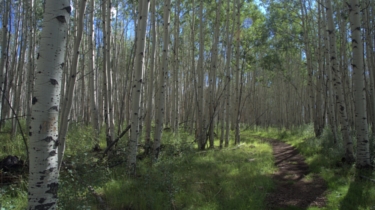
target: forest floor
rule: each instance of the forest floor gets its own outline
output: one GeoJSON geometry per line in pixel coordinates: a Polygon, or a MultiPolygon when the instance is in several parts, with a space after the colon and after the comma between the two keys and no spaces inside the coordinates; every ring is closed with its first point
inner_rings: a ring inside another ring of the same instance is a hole
{"type": "Polygon", "coordinates": [[[279,140],[271,139],[262,139],[268,141],[272,145],[275,164],[279,169],[273,174],[273,179],[275,180],[276,186],[275,190],[270,193],[266,198],[268,209],[306,209],[309,207],[324,207],[326,204],[326,195],[327,185],[323,179],[316,175],[311,175],[308,166],[305,162],[304,158],[294,147],[279,140]]]}

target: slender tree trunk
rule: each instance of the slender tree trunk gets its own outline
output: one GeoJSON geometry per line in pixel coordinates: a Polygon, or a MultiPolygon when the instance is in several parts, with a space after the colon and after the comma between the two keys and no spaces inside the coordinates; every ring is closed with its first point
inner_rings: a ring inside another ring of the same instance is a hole
{"type": "Polygon", "coordinates": [[[338,67],[337,57],[336,50],[336,41],[334,24],[333,19],[331,0],[326,0],[326,7],[328,23],[328,29],[330,45],[330,59],[331,69],[334,75],[333,78],[333,82],[336,89],[337,108],[340,115],[339,117],[341,122],[341,130],[343,137],[344,142],[346,146],[345,156],[347,163],[354,163],[353,143],[350,135],[349,128],[346,106],[344,99],[343,87],[342,84],[341,73],[338,67]]]}
{"type": "Polygon", "coordinates": [[[88,51],[89,63],[88,61],[89,75],[89,90],[90,100],[91,118],[91,122],[95,132],[94,135],[96,147],[99,147],[99,138],[98,140],[100,130],[99,129],[99,117],[97,103],[97,93],[95,85],[96,84],[95,80],[97,77],[96,78],[95,53],[95,39],[94,20],[94,16],[95,0],[90,0],[90,4],[89,25],[88,51]]]}
{"type": "Polygon", "coordinates": [[[349,6],[350,17],[350,21],[352,36],[352,43],[353,59],[351,65],[353,69],[353,79],[355,114],[355,120],[357,140],[357,160],[356,165],[358,168],[369,167],[371,166],[370,161],[369,140],[367,119],[366,100],[366,94],[364,81],[365,81],[364,77],[363,48],[363,44],[361,36],[361,10],[360,5],[358,0],[350,0],[349,6]]]}
{"type": "Polygon", "coordinates": [[[158,105],[158,109],[156,109],[155,128],[154,137],[153,154],[153,158],[157,161],[160,151],[160,147],[163,128],[164,119],[165,101],[166,82],[168,78],[169,71],[168,70],[168,59],[169,39],[169,35],[170,13],[170,0],[166,0],[164,7],[163,26],[164,30],[163,37],[163,47],[162,58],[161,62],[162,68],[160,72],[159,91],[157,101],[158,105]]]}
{"type": "Polygon", "coordinates": [[[78,61],[79,56],[79,47],[81,42],[83,31],[83,19],[86,7],[86,0],[80,0],[79,12],[77,22],[77,32],[75,35],[73,50],[73,55],[67,90],[64,96],[64,100],[62,108],[61,120],[61,124],[59,130],[59,149],[58,151],[59,167],[61,166],[66,144],[66,138],[70,117],[69,117],[74,97],[74,90],[76,81],[78,61]]]}
{"type": "Polygon", "coordinates": [[[172,121],[171,119],[173,132],[177,135],[178,135],[179,122],[179,67],[180,69],[179,60],[179,44],[180,18],[179,20],[180,12],[180,0],[176,0],[175,16],[175,20],[174,47],[174,67],[173,78],[172,97],[173,97],[172,104],[172,121]]]}
{"type": "Polygon", "coordinates": [[[2,128],[4,115],[3,117],[2,115],[3,113],[4,97],[6,86],[6,81],[5,83],[8,61],[8,53],[9,49],[8,40],[8,26],[9,22],[10,6],[11,0],[6,0],[5,5],[3,16],[2,25],[2,35],[0,63],[0,129],[2,128]]]}
{"type": "Polygon", "coordinates": [[[235,143],[236,145],[240,143],[239,116],[240,118],[239,114],[240,110],[239,111],[240,103],[240,70],[240,55],[241,57],[240,49],[241,29],[240,16],[241,2],[238,0],[237,1],[236,26],[236,31],[237,29],[236,36],[236,58],[235,63],[236,61],[235,81],[234,86],[235,84],[235,94],[234,115],[234,121],[233,121],[235,132],[235,143]]]}
{"type": "Polygon", "coordinates": [[[203,65],[204,55],[204,24],[203,13],[204,1],[200,1],[199,17],[200,21],[199,44],[199,57],[197,70],[198,72],[198,92],[197,105],[198,103],[197,112],[198,121],[197,132],[198,133],[197,138],[198,148],[202,150],[206,149],[205,148],[206,142],[206,136],[204,118],[204,85],[204,69],[203,65]]]}
{"type": "Polygon", "coordinates": [[[147,108],[147,112],[145,122],[145,142],[146,154],[149,154],[151,147],[151,133],[152,111],[153,113],[152,106],[152,102],[154,91],[154,79],[155,65],[156,55],[157,39],[156,26],[155,13],[156,3],[157,2],[153,1],[151,7],[151,20],[152,46],[150,54],[151,58],[150,59],[150,69],[148,81],[147,80],[148,86],[147,108]]]}
{"type": "Polygon", "coordinates": [[[214,124],[215,118],[217,106],[216,101],[216,78],[218,62],[218,50],[219,34],[220,22],[219,20],[220,16],[221,4],[221,0],[219,0],[216,6],[216,16],[214,34],[214,38],[211,55],[212,54],[210,70],[209,81],[209,114],[208,118],[209,117],[208,121],[209,123],[208,128],[209,128],[208,132],[209,136],[209,142],[210,148],[214,148],[214,124]]]}
{"type": "Polygon", "coordinates": [[[64,65],[64,57],[66,46],[66,39],[69,22],[71,8],[67,0],[54,1],[46,1],[46,10],[44,14],[43,27],[41,35],[38,57],[38,63],[35,88],[33,93],[32,106],[32,121],[30,125],[30,156],[28,202],[28,209],[57,209],[58,175],[59,177],[58,151],[59,147],[58,120],[60,101],[60,89],[62,72],[64,65]]]}
{"type": "Polygon", "coordinates": [[[132,87],[132,100],[131,104],[132,108],[131,123],[131,131],[130,138],[128,143],[128,147],[127,166],[128,174],[135,175],[136,171],[136,160],[138,139],[140,134],[139,131],[139,126],[142,116],[139,114],[140,110],[141,91],[143,82],[143,66],[145,50],[145,42],[146,30],[150,0],[143,0],[139,2],[140,9],[138,18],[137,35],[137,41],[136,48],[134,69],[135,73],[134,79],[132,87]]]}

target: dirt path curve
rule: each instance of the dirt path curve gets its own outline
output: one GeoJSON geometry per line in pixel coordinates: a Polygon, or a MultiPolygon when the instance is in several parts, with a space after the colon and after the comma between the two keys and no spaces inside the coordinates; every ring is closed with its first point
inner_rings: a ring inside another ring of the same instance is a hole
{"type": "Polygon", "coordinates": [[[278,171],[274,173],[273,178],[276,183],[276,189],[267,195],[266,201],[269,209],[281,209],[289,207],[296,207],[292,209],[306,209],[311,206],[320,207],[324,207],[326,202],[325,193],[327,188],[324,180],[318,176],[311,176],[307,179],[305,176],[309,173],[309,169],[303,158],[294,147],[278,140],[270,139],[262,139],[271,143],[276,166],[278,167],[278,171]]]}

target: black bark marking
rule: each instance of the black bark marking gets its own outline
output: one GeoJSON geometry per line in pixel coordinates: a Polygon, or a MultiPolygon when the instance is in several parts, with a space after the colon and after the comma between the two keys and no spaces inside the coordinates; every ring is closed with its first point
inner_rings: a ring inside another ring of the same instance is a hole
{"type": "Polygon", "coordinates": [[[32,136],[32,132],[29,132],[29,136],[32,136]]]}
{"type": "Polygon", "coordinates": [[[43,204],[36,206],[35,205],[35,210],[48,210],[49,209],[56,204],[56,202],[52,202],[52,203],[43,204]]]}
{"type": "Polygon", "coordinates": [[[39,199],[38,203],[42,203],[41,204],[45,202],[47,200],[44,198],[40,198],[42,199],[39,199]]]}
{"type": "Polygon", "coordinates": [[[41,54],[37,53],[37,59],[39,59],[40,55],[41,54]]]}
{"type": "MultiPolygon", "coordinates": [[[[57,154],[56,151],[51,151],[50,153],[49,151],[49,156],[52,157],[56,155],[57,154]]],[[[50,170],[51,170],[51,169],[50,168],[50,170]]]]}
{"type": "Polygon", "coordinates": [[[45,138],[41,140],[44,141],[49,142],[54,141],[52,137],[53,136],[48,136],[45,138]]]}
{"type": "Polygon", "coordinates": [[[53,85],[55,85],[53,86],[60,84],[56,81],[58,80],[52,79],[50,79],[50,83],[53,85]]]}
{"type": "Polygon", "coordinates": [[[53,110],[58,111],[58,106],[53,106],[48,110],[53,110]]]}
{"type": "Polygon", "coordinates": [[[36,105],[34,104],[37,103],[38,99],[35,97],[33,97],[32,100],[32,105],[36,105]]]}
{"type": "Polygon", "coordinates": [[[60,64],[60,67],[63,68],[65,64],[64,62],[60,64]]]}
{"type": "Polygon", "coordinates": [[[61,23],[66,23],[66,21],[65,16],[61,15],[60,16],[56,16],[56,19],[61,23]]]}
{"type": "Polygon", "coordinates": [[[66,10],[71,16],[71,9],[72,11],[71,6],[66,6],[68,7],[65,7],[61,10],[66,10]]]}
{"type": "Polygon", "coordinates": [[[57,198],[58,185],[57,181],[56,183],[52,183],[47,185],[47,187],[51,188],[44,193],[51,193],[53,197],[53,198],[57,198]]]}

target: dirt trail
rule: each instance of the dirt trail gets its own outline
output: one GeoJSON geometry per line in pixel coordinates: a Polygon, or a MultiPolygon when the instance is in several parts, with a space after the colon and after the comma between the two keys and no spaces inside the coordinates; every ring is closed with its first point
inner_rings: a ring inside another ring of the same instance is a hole
{"type": "Polygon", "coordinates": [[[325,181],[318,176],[310,176],[308,180],[304,177],[310,172],[308,166],[305,162],[303,157],[299,154],[297,150],[291,146],[278,140],[270,139],[263,139],[271,143],[276,166],[278,167],[278,171],[274,173],[273,177],[276,183],[276,189],[269,194],[268,195],[266,201],[269,209],[282,209],[288,207],[296,207],[300,209],[307,209],[308,206],[323,207],[326,203],[325,192],[327,188],[325,181]]]}

